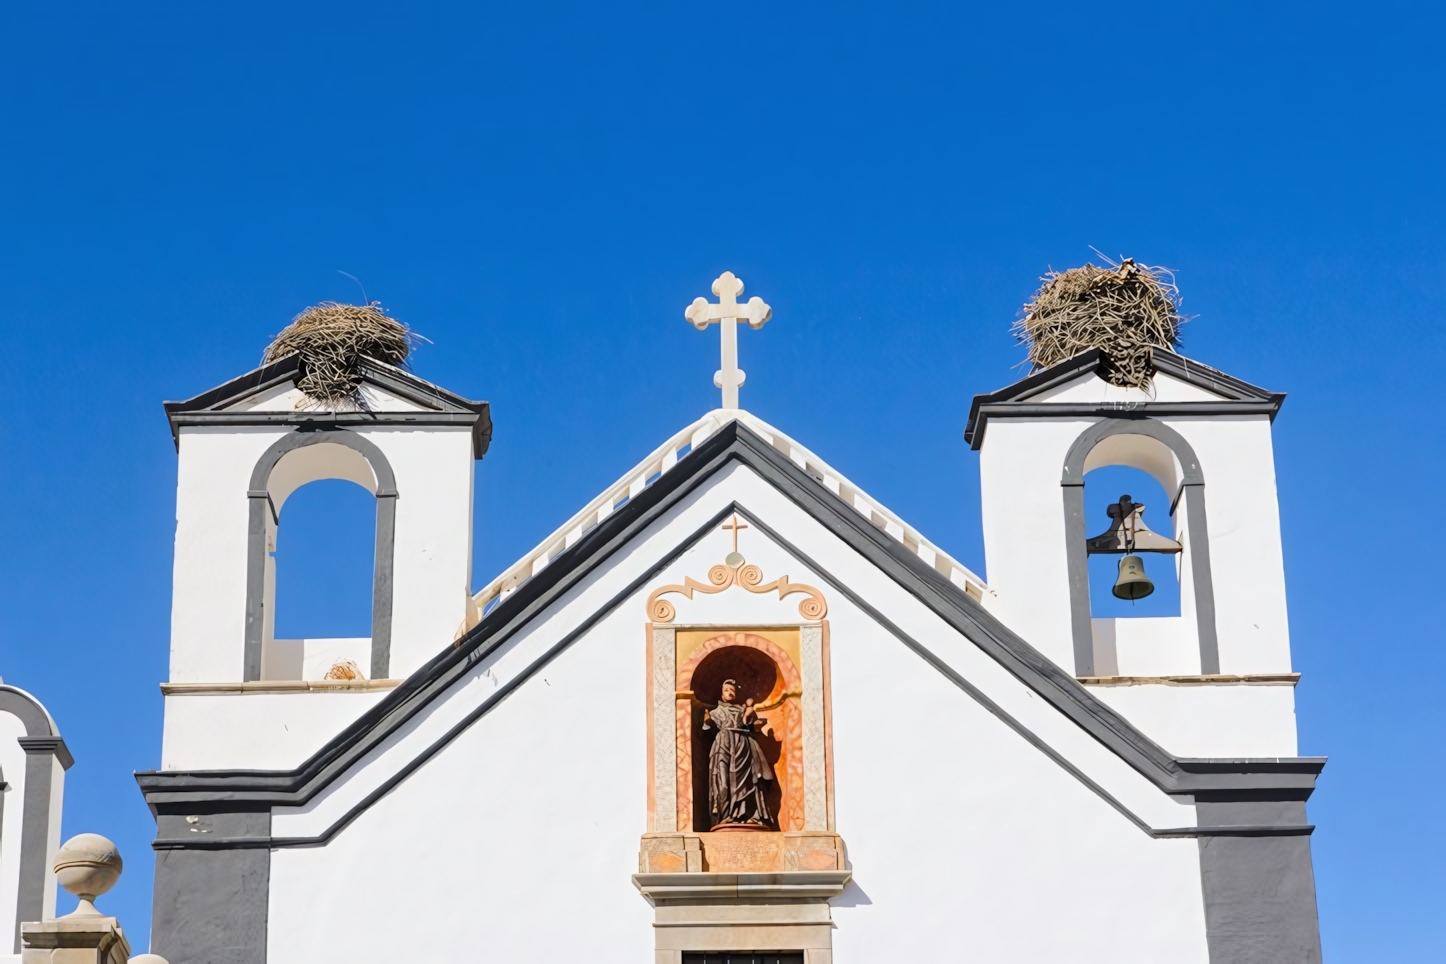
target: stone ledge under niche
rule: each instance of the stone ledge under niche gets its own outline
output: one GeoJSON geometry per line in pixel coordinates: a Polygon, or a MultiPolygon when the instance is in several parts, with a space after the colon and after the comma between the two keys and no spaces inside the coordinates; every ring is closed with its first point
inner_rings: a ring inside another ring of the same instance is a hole
{"type": "Polygon", "coordinates": [[[675,901],[709,901],[739,899],[749,901],[787,899],[830,898],[840,895],[851,880],[851,870],[832,871],[759,873],[640,873],[632,876],[633,883],[642,894],[657,903],[675,901]]]}
{"type": "Polygon", "coordinates": [[[648,832],[640,838],[639,871],[641,875],[676,874],[768,874],[806,872],[844,871],[844,847],[839,834],[824,831],[750,832],[684,832],[648,832]]]}

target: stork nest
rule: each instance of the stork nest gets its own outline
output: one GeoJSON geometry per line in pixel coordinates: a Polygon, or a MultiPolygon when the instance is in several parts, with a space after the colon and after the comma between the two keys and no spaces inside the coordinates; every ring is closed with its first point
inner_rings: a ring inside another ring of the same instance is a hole
{"type": "Polygon", "coordinates": [[[267,348],[262,362],[267,365],[293,353],[300,355],[300,372],[295,384],[312,401],[334,405],[349,405],[364,410],[365,403],[361,393],[361,358],[365,356],[395,365],[402,365],[411,350],[411,332],[404,324],[386,314],[378,301],[363,306],[324,302],[299,313],[267,348]]]}
{"type": "Polygon", "coordinates": [[[1023,306],[1024,317],[1014,325],[1014,334],[1020,343],[1029,345],[1027,359],[1037,371],[1095,347],[1102,350],[1106,360],[1100,375],[1113,385],[1146,389],[1153,375],[1151,348],[1173,349],[1179,342],[1179,327],[1187,320],[1178,313],[1181,300],[1170,270],[1137,264],[1128,257],[1117,264],[1105,259],[1107,268],[1090,263],[1061,272],[1049,271],[1032,300],[1023,306]]]}

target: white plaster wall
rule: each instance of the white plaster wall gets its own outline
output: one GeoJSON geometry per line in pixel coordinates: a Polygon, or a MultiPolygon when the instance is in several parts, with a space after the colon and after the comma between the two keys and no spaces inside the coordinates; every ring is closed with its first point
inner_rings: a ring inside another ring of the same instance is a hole
{"type": "MultiPolygon", "coordinates": [[[[311,964],[321,960],[384,961],[388,960],[547,962],[574,960],[640,962],[652,959],[652,910],[630,882],[646,817],[645,641],[640,603],[602,625],[562,654],[325,846],[273,852],[268,923],[269,964],[311,964]]],[[[479,670],[476,685],[490,689],[492,679],[479,670]]]]}
{"type": "Polygon", "coordinates": [[[1067,672],[1074,673],[1063,498],[1060,482],[1065,454],[1074,441],[1094,420],[1086,419],[1035,421],[990,419],[980,457],[982,521],[988,585],[997,595],[990,611],[1067,672]]]}
{"type": "MultiPolygon", "coordinates": [[[[631,886],[639,835],[646,827],[645,600],[649,588],[703,574],[729,549],[726,533],[714,532],[608,611],[618,592],[733,499],[756,513],[981,689],[985,695],[1152,826],[1192,826],[1195,810],[1163,794],[747,468],[726,469],[469,672],[448,694],[305,807],[274,810],[273,834],[320,834],[368,793],[480,707],[485,714],[323,847],[276,850],[271,867],[269,955],[277,964],[335,957],[357,961],[483,957],[510,961],[646,961],[653,945],[652,910],[631,886]],[[567,647],[567,635],[602,607],[606,614],[567,647]],[[462,907],[466,926],[451,920],[462,907]]],[[[757,532],[744,532],[739,548],[766,576],[824,587],[830,610],[838,822],[858,884],[837,901],[836,961],[957,959],[962,947],[980,960],[1206,961],[1197,844],[1192,840],[1154,840],[853,606],[824,580],[757,532]]],[[[735,590],[677,601],[679,623],[798,621],[796,597],[781,602],[735,590]]]]}
{"type": "Polygon", "coordinates": [[[233,428],[187,427],[180,432],[172,606],[170,680],[174,682],[240,681],[243,674],[246,588],[248,500],[246,495],[254,466],[268,447],[287,432],[284,428],[233,428]]]}
{"type": "Polygon", "coordinates": [[[473,493],[475,464],[470,427],[429,427],[422,429],[379,427],[357,431],[380,448],[392,465],[398,490],[393,572],[394,584],[390,677],[404,678],[451,643],[458,626],[464,621],[471,588],[471,568],[473,493]]]}
{"type": "Polygon", "coordinates": [[[1188,440],[1199,458],[1204,477],[1221,672],[1232,674],[1289,672],[1291,667],[1282,546],[1270,422],[1266,416],[1163,420],[1188,440]]]}
{"type": "Polygon", "coordinates": [[[1096,657],[1095,675],[1153,676],[1158,675],[1194,675],[1200,672],[1198,631],[1193,611],[1186,617],[1109,617],[1091,619],[1096,657]]]}
{"type": "Polygon", "coordinates": [[[226,768],[291,769],[300,764],[386,695],[387,691],[355,692],[318,691],[293,693],[224,693],[167,695],[164,699],[164,720],[161,770],[175,770],[226,768]]]}
{"type": "Polygon", "coordinates": [[[855,881],[834,902],[836,963],[953,960],[1016,962],[1207,962],[1197,842],[1193,840],[1153,840],[914,654],[869,622],[839,610],[831,639],[837,819],[855,881]]]}
{"type": "Polygon", "coordinates": [[[26,771],[26,754],[16,741],[27,734],[23,723],[18,717],[0,711],[0,773],[10,789],[3,791],[4,811],[0,818],[0,961],[12,951],[16,923],[26,771]]]}
{"type": "Polygon", "coordinates": [[[1161,747],[1179,757],[1290,757],[1298,754],[1293,686],[1282,684],[1195,685],[1149,684],[1141,685],[1089,685],[1090,692],[1122,714],[1161,747]]]}

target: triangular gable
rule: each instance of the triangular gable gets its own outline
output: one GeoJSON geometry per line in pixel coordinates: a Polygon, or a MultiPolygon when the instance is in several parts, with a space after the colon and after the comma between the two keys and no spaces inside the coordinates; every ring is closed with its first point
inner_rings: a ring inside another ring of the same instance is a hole
{"type": "Polygon", "coordinates": [[[1118,415],[1123,407],[1140,414],[1161,416],[1240,415],[1264,414],[1273,419],[1286,395],[1268,391],[1193,360],[1163,349],[1152,349],[1152,362],[1158,375],[1183,391],[1161,393],[1160,399],[1133,390],[1123,393],[1132,396],[1128,401],[1074,400],[1070,388],[1097,379],[1106,361],[1105,354],[1097,347],[1031,374],[996,392],[974,395],[964,435],[975,450],[982,445],[989,418],[995,417],[1066,417],[1118,415]]]}
{"type": "Polygon", "coordinates": [[[466,622],[458,633],[458,638],[500,602],[613,513],[670,471],[696,446],[730,422],[737,422],[880,530],[904,546],[971,597],[982,602],[991,595],[985,581],[817,455],[771,425],[746,411],[717,409],[679,431],[581,509],[547,537],[473,595],[466,622]]]}
{"type": "Polygon", "coordinates": [[[474,456],[480,460],[490,445],[492,430],[489,402],[470,400],[422,379],[401,368],[368,357],[361,358],[362,391],[369,404],[367,411],[338,411],[313,406],[297,409],[294,383],[299,373],[300,357],[294,353],[187,400],[163,402],[177,447],[182,425],[238,426],[284,424],[364,425],[390,424],[409,425],[460,425],[472,427],[474,456]]]}
{"type": "MultiPolygon", "coordinates": [[[[1086,736],[1165,794],[1224,799],[1246,793],[1258,799],[1302,799],[1309,795],[1324,759],[1208,760],[1178,758],[1170,755],[1009,629],[916,554],[878,528],[748,428],[734,420],[703,442],[668,472],[588,532],[498,604],[455,646],[441,653],[299,767],[286,771],[208,771],[139,773],[136,778],[157,817],[207,811],[234,812],[303,807],[345,774],[394,743],[419,716],[491,654],[499,651],[575,589],[633,547],[632,543],[719,473],[741,465],[925,607],[1086,736]]],[[[906,645],[1006,723],[1009,716],[954,668],[859,594],[758,517],[752,522],[906,645]]],[[[480,709],[404,764],[319,836],[216,839],[206,845],[283,847],[322,844],[480,717],[480,709]]],[[[639,588],[715,526],[718,517],[743,506],[726,506],[614,599],[631,598],[639,588]]],[[[555,653],[588,631],[586,618],[553,648],[555,653]]],[[[1203,828],[1160,831],[1141,826],[1154,835],[1196,836],[1203,828]]],[[[155,846],[195,846],[192,839],[167,840],[164,831],[155,846]]],[[[523,686],[535,668],[507,685],[523,686]]],[[[1247,835],[1258,828],[1235,827],[1228,832],[1247,835]]],[[[1053,752],[1043,741],[1031,740],[1043,753],[1053,752]]]]}

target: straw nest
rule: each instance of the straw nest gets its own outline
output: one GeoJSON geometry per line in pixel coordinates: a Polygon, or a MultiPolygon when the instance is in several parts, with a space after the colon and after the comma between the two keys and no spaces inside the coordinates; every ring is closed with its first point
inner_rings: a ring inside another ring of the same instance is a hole
{"type": "Polygon", "coordinates": [[[1090,263],[1061,272],[1050,271],[1030,302],[1023,306],[1024,317],[1015,324],[1014,332],[1020,343],[1029,345],[1027,359],[1037,371],[1095,347],[1102,350],[1106,358],[1101,377],[1118,386],[1146,388],[1154,373],[1151,357],[1151,348],[1173,349],[1179,342],[1179,327],[1186,319],[1178,313],[1181,300],[1170,270],[1137,264],[1128,257],[1117,264],[1106,259],[1107,268],[1090,263]]]}
{"type": "Polygon", "coordinates": [[[386,314],[378,301],[363,306],[324,302],[299,313],[267,348],[262,363],[268,364],[293,353],[300,354],[300,374],[296,381],[297,387],[314,402],[365,408],[361,392],[360,359],[365,356],[395,365],[403,364],[411,349],[411,333],[405,325],[386,314]]]}

